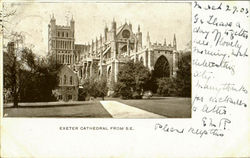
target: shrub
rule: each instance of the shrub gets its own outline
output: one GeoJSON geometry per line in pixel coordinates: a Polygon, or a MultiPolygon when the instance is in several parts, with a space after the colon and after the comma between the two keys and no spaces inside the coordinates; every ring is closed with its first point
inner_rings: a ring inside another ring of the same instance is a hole
{"type": "Polygon", "coordinates": [[[174,78],[164,77],[165,78],[161,78],[157,80],[157,83],[158,87],[157,92],[159,95],[166,96],[175,96],[177,94],[176,87],[176,80],[174,78]]]}
{"type": "Polygon", "coordinates": [[[79,93],[79,98],[87,100],[90,98],[88,97],[94,97],[94,98],[98,97],[102,97],[103,101],[106,95],[108,90],[107,85],[107,81],[105,77],[101,77],[99,78],[95,76],[91,76],[93,77],[84,80],[82,85],[83,87],[80,93],[80,90],[79,93]]]}
{"type": "Polygon", "coordinates": [[[150,77],[150,73],[149,69],[144,66],[143,63],[139,62],[135,62],[132,60],[123,65],[120,69],[120,70],[118,74],[118,81],[115,85],[114,87],[115,95],[119,95],[124,99],[129,99],[133,98],[133,96],[137,98],[142,98],[140,92],[142,92],[147,82],[149,81],[150,77]],[[133,94],[136,92],[138,94],[133,94]]]}
{"type": "Polygon", "coordinates": [[[79,88],[78,93],[78,100],[81,101],[85,101],[87,96],[87,91],[82,88],[79,88]]]}

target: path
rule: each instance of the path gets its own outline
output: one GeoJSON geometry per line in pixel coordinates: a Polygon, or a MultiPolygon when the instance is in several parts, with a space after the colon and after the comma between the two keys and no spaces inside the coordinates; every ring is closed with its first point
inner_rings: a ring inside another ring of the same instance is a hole
{"type": "Polygon", "coordinates": [[[126,105],[126,104],[121,103],[117,101],[100,101],[104,108],[111,114],[113,118],[165,118],[165,117],[160,115],[149,112],[141,109],[126,105]]]}

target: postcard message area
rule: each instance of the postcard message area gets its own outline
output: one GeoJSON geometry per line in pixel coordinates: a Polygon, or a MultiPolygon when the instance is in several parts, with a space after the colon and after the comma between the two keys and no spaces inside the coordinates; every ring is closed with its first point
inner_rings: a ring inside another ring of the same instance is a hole
{"type": "Polygon", "coordinates": [[[249,21],[247,4],[241,3],[220,2],[212,3],[205,3],[193,2],[193,56],[192,60],[193,72],[193,118],[202,118],[201,122],[205,128],[213,128],[225,132],[235,125],[241,120],[237,119],[247,119],[246,115],[245,115],[248,108],[248,98],[247,71],[244,70],[248,64],[248,21],[249,21]],[[243,115],[239,117],[239,112],[243,115]]]}
{"type": "Polygon", "coordinates": [[[239,150],[243,149],[244,139],[248,136],[249,112],[249,85],[247,81],[249,78],[247,67],[249,67],[248,57],[249,51],[248,52],[249,42],[248,36],[249,22],[249,3],[241,2],[206,2],[193,2],[193,26],[192,31],[193,35],[192,66],[193,73],[192,80],[193,95],[192,110],[192,116],[195,121],[200,120],[201,127],[207,131],[202,134],[206,135],[208,133],[219,136],[223,135],[227,138],[226,142],[231,142],[230,146],[235,146],[235,149],[239,150]],[[232,137],[239,140],[238,142],[228,140],[232,137]]]}
{"type": "Polygon", "coordinates": [[[249,77],[248,73],[249,65],[249,40],[248,36],[249,24],[249,2],[201,2],[192,2],[192,118],[188,119],[74,119],[70,118],[64,119],[49,119],[39,118],[33,119],[19,118],[6,118],[2,119],[2,152],[2,156],[21,157],[65,157],[109,157],[113,156],[130,157],[138,157],[193,156],[249,156],[249,144],[248,140],[249,136],[249,77]]]}

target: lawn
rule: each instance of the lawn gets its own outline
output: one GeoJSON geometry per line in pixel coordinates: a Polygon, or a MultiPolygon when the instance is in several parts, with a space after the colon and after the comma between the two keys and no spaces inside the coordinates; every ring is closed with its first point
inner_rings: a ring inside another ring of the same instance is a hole
{"type": "MultiPolygon", "coordinates": [[[[75,102],[60,102],[38,103],[21,103],[19,108],[5,107],[3,112],[5,117],[67,117],[100,118],[112,118],[112,117],[105,108],[101,105],[100,100],[97,99],[93,101],[75,102]]],[[[168,118],[191,118],[191,98],[164,97],[154,97],[149,99],[142,99],[124,100],[117,98],[105,98],[105,100],[114,100],[125,104],[131,106],[157,114],[164,116],[168,118]]]]}
{"type": "MultiPolygon", "coordinates": [[[[99,101],[87,101],[89,102],[84,102],[80,104],[62,104],[61,106],[59,102],[57,105],[48,106],[48,105],[37,105],[22,106],[18,108],[6,107],[4,109],[4,116],[11,117],[81,117],[102,118],[110,118],[112,117],[103,107],[99,101]]],[[[36,104],[38,103],[33,103],[36,104]]]]}
{"type": "Polygon", "coordinates": [[[154,113],[165,116],[168,118],[191,118],[191,98],[186,98],[168,97],[157,97],[149,99],[131,100],[116,100],[118,101],[125,104],[135,107],[154,113]]]}

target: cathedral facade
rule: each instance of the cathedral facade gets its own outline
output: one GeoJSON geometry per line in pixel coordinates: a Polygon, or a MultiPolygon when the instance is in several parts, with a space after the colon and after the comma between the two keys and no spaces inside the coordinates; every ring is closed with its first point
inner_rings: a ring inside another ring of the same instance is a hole
{"type": "Polygon", "coordinates": [[[117,78],[120,67],[129,60],[140,61],[151,71],[155,69],[158,61],[161,60],[165,61],[169,70],[167,75],[168,77],[176,75],[178,59],[177,44],[175,34],[173,38],[172,44],[167,44],[165,39],[162,44],[158,43],[151,43],[149,32],[147,33],[145,46],[142,42],[143,36],[139,25],[134,31],[131,23],[125,23],[118,27],[115,20],[112,21],[110,28],[104,26],[103,34],[93,40],[87,44],[75,44],[75,22],[72,17],[69,25],[62,26],[56,25],[56,20],[53,15],[48,26],[48,51],[55,61],[56,62],[67,65],[76,73],[79,79],[79,85],[81,85],[84,79],[93,76],[99,76],[106,75],[108,83],[117,82],[117,78]]]}

